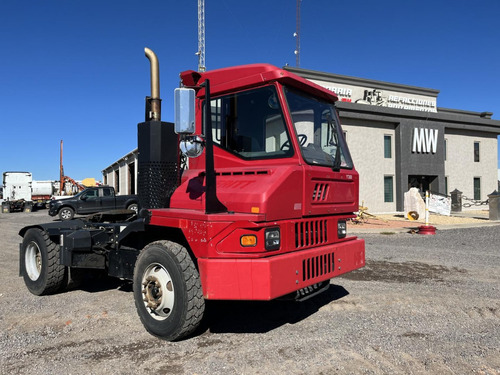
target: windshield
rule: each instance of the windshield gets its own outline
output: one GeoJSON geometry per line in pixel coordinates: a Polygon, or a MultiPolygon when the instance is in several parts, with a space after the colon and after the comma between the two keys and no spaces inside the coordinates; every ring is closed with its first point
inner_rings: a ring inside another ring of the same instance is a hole
{"type": "Polygon", "coordinates": [[[332,167],[335,171],[341,168],[353,169],[353,165],[338,118],[337,113],[333,104],[326,101],[289,88],[285,88],[285,93],[289,108],[303,156],[306,162],[310,164],[332,167]]]}
{"type": "Polygon", "coordinates": [[[214,144],[244,159],[260,159],[288,157],[293,156],[293,150],[289,147],[283,147],[283,145],[290,144],[289,137],[286,127],[282,109],[274,86],[267,86],[262,88],[241,92],[224,96],[211,100],[211,109],[214,144]]]}

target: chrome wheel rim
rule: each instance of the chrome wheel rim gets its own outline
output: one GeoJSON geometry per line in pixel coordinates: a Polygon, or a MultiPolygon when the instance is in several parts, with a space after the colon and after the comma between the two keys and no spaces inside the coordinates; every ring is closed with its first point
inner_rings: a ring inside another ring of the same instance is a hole
{"type": "Polygon", "coordinates": [[[61,217],[64,219],[69,219],[71,216],[71,212],[69,210],[65,209],[64,208],[61,212],[61,217]]]}
{"type": "Polygon", "coordinates": [[[28,276],[32,281],[36,281],[41,275],[42,263],[41,251],[37,243],[32,240],[27,246],[25,252],[25,266],[26,272],[28,276]]]}

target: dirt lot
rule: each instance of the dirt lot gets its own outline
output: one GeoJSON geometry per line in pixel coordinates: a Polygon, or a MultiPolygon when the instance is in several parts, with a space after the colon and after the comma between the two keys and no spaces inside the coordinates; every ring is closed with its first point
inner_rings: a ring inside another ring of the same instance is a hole
{"type": "Polygon", "coordinates": [[[19,229],[25,225],[54,220],[44,210],[34,213],[0,214],[0,237],[3,245],[0,260],[0,374],[7,374],[284,374],[386,374],[390,373],[427,374],[500,374],[500,226],[438,231],[435,237],[400,233],[390,235],[364,234],[367,250],[367,267],[333,281],[329,291],[313,299],[300,303],[270,302],[213,302],[208,305],[208,314],[201,328],[192,338],[176,343],[164,342],[149,335],[143,328],[136,313],[130,284],[116,280],[106,280],[52,296],[37,297],[29,293],[18,275],[19,229]]]}

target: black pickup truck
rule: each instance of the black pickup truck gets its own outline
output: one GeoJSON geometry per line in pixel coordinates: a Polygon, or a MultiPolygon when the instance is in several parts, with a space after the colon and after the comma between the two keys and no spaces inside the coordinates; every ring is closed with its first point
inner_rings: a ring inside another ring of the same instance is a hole
{"type": "Polygon", "coordinates": [[[71,197],[58,199],[51,199],[49,207],[49,215],[54,216],[59,215],[60,220],[69,220],[73,218],[75,214],[91,214],[99,212],[117,209],[127,209],[137,211],[138,207],[138,199],[136,195],[115,195],[115,191],[113,187],[105,186],[86,188],[76,195],[71,197]]]}

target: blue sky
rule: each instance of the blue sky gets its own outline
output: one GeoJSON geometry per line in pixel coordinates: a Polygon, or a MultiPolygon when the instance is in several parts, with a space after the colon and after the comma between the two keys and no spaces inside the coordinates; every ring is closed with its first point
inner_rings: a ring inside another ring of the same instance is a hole
{"type": "MultiPolygon", "coordinates": [[[[59,143],[64,140],[64,173],[75,179],[90,177],[101,179],[101,170],[136,147],[136,125],[144,119],[144,98],[149,92],[149,66],[142,50],[147,45],[159,56],[163,120],[171,122],[173,115],[173,89],[178,86],[180,70],[197,69],[197,0],[172,1],[50,0],[0,1],[0,171],[31,171],[35,180],[59,179],[59,143]]],[[[465,1],[461,0],[353,1],[302,0],[301,9],[301,68],[436,89],[440,90],[437,107],[494,112],[493,119],[500,119],[500,27],[500,0],[465,1]]],[[[296,0],[252,1],[206,0],[206,64],[208,69],[259,62],[295,66],[295,56],[296,0]]]]}

